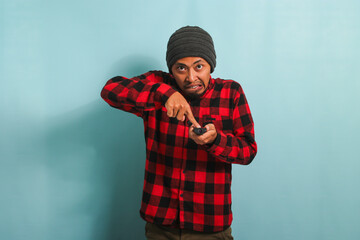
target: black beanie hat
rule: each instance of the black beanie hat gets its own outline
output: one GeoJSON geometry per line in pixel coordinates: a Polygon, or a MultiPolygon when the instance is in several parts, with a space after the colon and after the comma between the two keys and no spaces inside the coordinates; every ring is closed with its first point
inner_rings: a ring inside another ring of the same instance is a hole
{"type": "Polygon", "coordinates": [[[201,28],[197,26],[186,26],[179,29],[172,34],[168,42],[167,48],[166,59],[168,68],[170,73],[172,73],[171,68],[174,63],[178,60],[185,57],[200,57],[204,59],[208,62],[211,67],[211,73],[213,72],[216,65],[216,55],[212,38],[206,31],[201,28]]]}

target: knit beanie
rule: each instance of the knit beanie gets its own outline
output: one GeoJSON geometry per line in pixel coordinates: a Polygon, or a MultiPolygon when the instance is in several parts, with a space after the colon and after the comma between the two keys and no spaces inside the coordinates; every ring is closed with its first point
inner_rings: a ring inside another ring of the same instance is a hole
{"type": "Polygon", "coordinates": [[[201,28],[197,26],[186,26],[179,29],[172,34],[168,42],[167,46],[166,59],[168,68],[170,73],[172,73],[171,68],[174,63],[178,60],[182,58],[189,57],[200,57],[204,59],[208,62],[211,67],[211,73],[213,72],[216,65],[216,55],[212,38],[206,31],[201,28]]]}

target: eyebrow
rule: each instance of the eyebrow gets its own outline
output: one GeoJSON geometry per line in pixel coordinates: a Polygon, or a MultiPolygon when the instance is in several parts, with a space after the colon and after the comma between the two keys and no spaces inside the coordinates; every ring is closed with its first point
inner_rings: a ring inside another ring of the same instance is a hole
{"type": "MultiPolygon", "coordinates": [[[[176,65],[187,66],[186,64],[179,62],[175,63],[176,65]]],[[[202,59],[200,59],[196,61],[192,64],[190,65],[194,65],[202,61],[202,59]]]]}

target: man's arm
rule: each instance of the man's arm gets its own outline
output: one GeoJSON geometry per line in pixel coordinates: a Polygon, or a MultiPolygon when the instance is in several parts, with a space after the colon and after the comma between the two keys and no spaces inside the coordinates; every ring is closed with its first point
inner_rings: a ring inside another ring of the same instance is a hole
{"type": "Polygon", "coordinates": [[[168,99],[176,90],[169,85],[163,82],[165,78],[169,78],[169,75],[163,72],[157,71],[152,71],[130,79],[120,76],[110,79],[105,85],[101,92],[101,97],[111,106],[134,114],[141,117],[144,111],[150,111],[158,109],[165,105],[168,99]]]}
{"type": "Polygon", "coordinates": [[[184,97],[167,83],[171,78],[169,74],[159,71],[152,71],[130,79],[123,77],[114,77],[107,82],[101,92],[101,97],[111,106],[134,114],[140,117],[142,116],[144,111],[151,111],[159,109],[163,106],[167,109],[167,116],[176,118],[181,121],[185,121],[185,115],[195,126],[200,127],[193,115],[190,106],[184,97]]]}
{"type": "Polygon", "coordinates": [[[207,132],[202,135],[198,136],[193,132],[193,126],[190,128],[189,135],[195,142],[206,147],[208,151],[218,159],[226,162],[246,165],[251,163],[257,152],[257,145],[254,138],[254,124],[248,104],[242,88],[239,85],[239,90],[236,98],[235,99],[235,107],[233,111],[233,134],[229,133],[225,133],[215,128],[214,124],[206,124],[207,132]]]}

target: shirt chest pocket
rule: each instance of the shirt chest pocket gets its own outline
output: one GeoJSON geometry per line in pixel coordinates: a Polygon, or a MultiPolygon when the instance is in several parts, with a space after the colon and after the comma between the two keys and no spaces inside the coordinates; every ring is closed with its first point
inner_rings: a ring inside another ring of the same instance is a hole
{"type": "Polygon", "coordinates": [[[229,116],[213,115],[203,115],[200,122],[199,123],[203,126],[209,123],[211,123],[215,125],[216,129],[221,131],[225,133],[232,133],[233,131],[233,124],[232,120],[229,116]]]}

